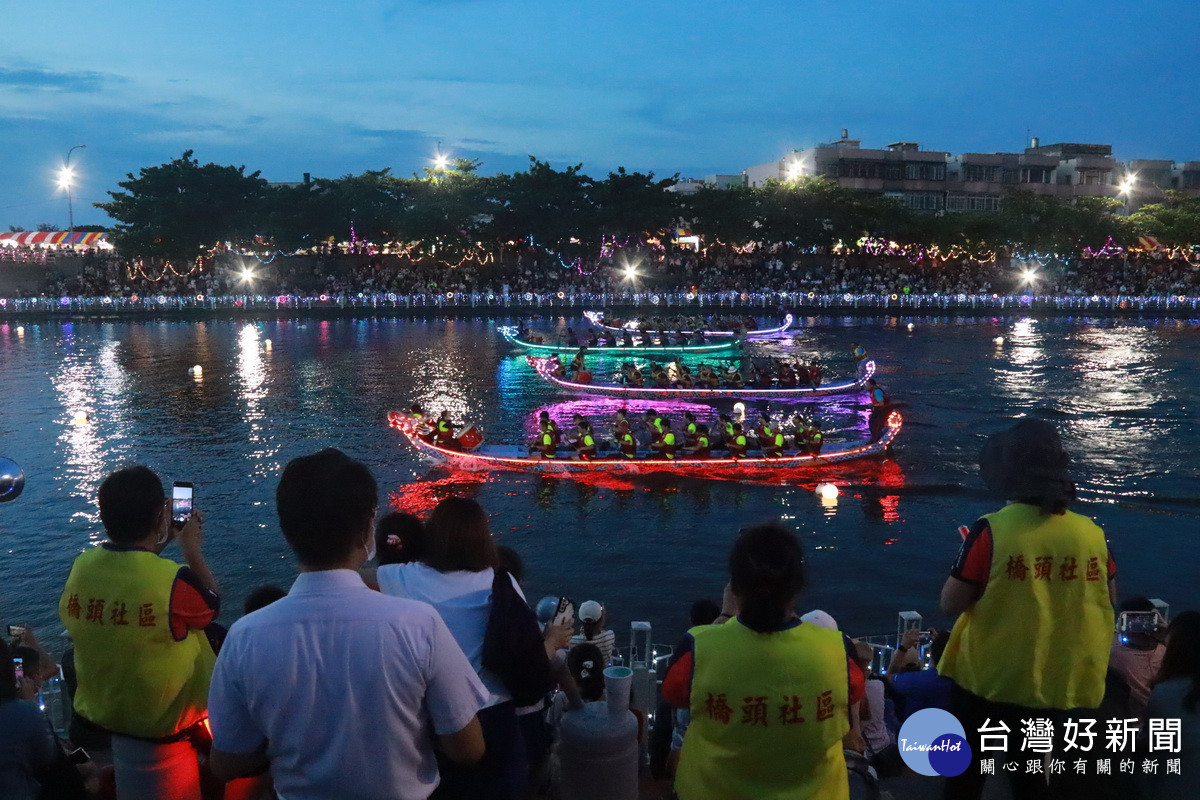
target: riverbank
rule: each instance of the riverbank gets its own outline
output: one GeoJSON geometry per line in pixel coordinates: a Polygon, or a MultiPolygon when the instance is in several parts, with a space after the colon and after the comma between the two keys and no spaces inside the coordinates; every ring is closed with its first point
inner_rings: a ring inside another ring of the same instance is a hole
{"type": "Polygon", "coordinates": [[[0,318],[108,318],[159,317],[185,318],[236,317],[270,318],[303,316],[342,317],[372,316],[395,317],[467,317],[542,314],[579,314],[586,310],[605,309],[647,316],[669,316],[727,311],[748,312],[767,317],[789,311],[798,314],[832,315],[885,314],[914,315],[1042,314],[1149,315],[1177,318],[1200,318],[1200,296],[1098,296],[1008,295],[824,294],[792,292],[773,292],[569,294],[565,293],[500,295],[479,293],[448,292],[444,294],[369,294],[300,296],[268,295],[18,298],[0,298],[0,318]]]}

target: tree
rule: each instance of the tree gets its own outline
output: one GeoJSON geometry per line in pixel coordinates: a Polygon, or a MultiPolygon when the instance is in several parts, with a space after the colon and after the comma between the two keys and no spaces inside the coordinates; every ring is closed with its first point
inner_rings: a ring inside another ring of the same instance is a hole
{"type": "Polygon", "coordinates": [[[678,181],[677,175],[667,179],[655,180],[653,173],[627,172],[624,167],[618,167],[616,172],[610,172],[605,180],[593,182],[589,195],[595,211],[596,231],[601,234],[620,237],[637,237],[648,234],[659,237],[674,228],[679,220],[680,205],[677,195],[666,190],[678,181]]]}
{"type": "Polygon", "coordinates": [[[267,185],[258,172],[247,175],[244,167],[222,166],[211,163],[201,166],[188,149],[177,160],[157,166],[142,168],[137,178],[131,173],[119,185],[124,191],[108,192],[112,201],[94,204],[119,223],[113,227],[113,243],[125,256],[136,257],[187,260],[222,241],[230,241],[239,246],[253,239],[259,223],[267,185]]]}
{"type": "Polygon", "coordinates": [[[530,155],[530,168],[524,172],[498,175],[493,184],[494,209],[491,222],[488,227],[491,236],[499,242],[518,241],[531,236],[538,245],[561,250],[569,245],[571,239],[591,239],[593,212],[589,199],[589,193],[593,185],[592,179],[581,173],[582,165],[578,164],[560,171],[530,155]]]}
{"type": "Polygon", "coordinates": [[[692,232],[712,240],[735,244],[752,241],[758,237],[758,230],[755,226],[760,212],[759,206],[760,192],[744,187],[726,189],[704,186],[694,193],[683,198],[681,214],[690,222],[692,232]]]}
{"type": "Polygon", "coordinates": [[[1168,191],[1163,202],[1144,206],[1128,217],[1132,234],[1153,237],[1165,244],[1176,246],[1189,246],[1200,242],[1200,198],[1189,198],[1176,191],[1168,191]]]}

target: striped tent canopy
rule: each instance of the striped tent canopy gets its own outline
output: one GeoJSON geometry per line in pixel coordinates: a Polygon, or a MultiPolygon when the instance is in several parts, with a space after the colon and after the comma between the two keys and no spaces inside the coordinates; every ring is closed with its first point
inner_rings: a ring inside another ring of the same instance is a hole
{"type": "Polygon", "coordinates": [[[106,232],[58,231],[56,232],[8,232],[0,233],[0,245],[17,246],[47,245],[52,246],[72,245],[79,246],[98,246],[107,244],[108,235],[106,232]]]}

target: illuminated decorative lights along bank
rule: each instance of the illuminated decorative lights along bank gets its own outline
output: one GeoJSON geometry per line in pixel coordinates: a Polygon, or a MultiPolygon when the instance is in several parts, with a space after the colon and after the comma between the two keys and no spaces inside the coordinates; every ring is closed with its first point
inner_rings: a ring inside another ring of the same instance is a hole
{"type": "Polygon", "coordinates": [[[797,292],[651,292],[571,293],[554,291],[541,293],[443,292],[412,294],[384,293],[360,293],[305,295],[149,295],[81,297],[0,298],[0,317],[7,313],[60,313],[250,311],[260,312],[337,310],[368,313],[423,310],[444,312],[561,309],[581,314],[584,309],[600,307],[707,309],[731,308],[777,310],[782,307],[811,312],[858,310],[906,313],[949,311],[1059,310],[1064,311],[1144,311],[1191,312],[1200,309],[1200,295],[1108,296],[1003,295],[995,293],[871,294],[797,292]]]}

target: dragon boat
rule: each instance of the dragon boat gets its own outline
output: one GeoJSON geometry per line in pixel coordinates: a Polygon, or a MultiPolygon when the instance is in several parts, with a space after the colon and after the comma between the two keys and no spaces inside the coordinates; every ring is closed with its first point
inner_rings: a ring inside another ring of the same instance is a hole
{"type": "Polygon", "coordinates": [[[740,338],[717,343],[689,345],[655,344],[647,337],[642,337],[642,343],[637,343],[632,346],[618,344],[613,346],[579,344],[573,345],[531,341],[520,338],[516,326],[498,326],[497,331],[510,343],[537,353],[573,353],[583,350],[586,354],[617,355],[625,356],[642,354],[651,355],[695,355],[727,353],[739,347],[742,342],[740,338]]]}
{"type": "MultiPolygon", "coordinates": [[[[781,333],[789,329],[794,321],[794,316],[788,312],[780,326],[739,332],[731,331],[715,331],[705,330],[705,334],[710,336],[731,337],[735,336],[748,337],[763,337],[781,333]]],[[[638,320],[630,320],[619,326],[608,325],[604,321],[605,313],[601,311],[584,311],[583,315],[594,325],[605,330],[620,332],[627,330],[634,332],[639,332],[638,320]]],[[[693,335],[697,331],[684,331],[684,335],[693,335]]]]}
{"type": "Polygon", "coordinates": [[[477,444],[472,449],[452,449],[436,445],[421,436],[421,420],[398,412],[391,412],[388,417],[389,425],[399,431],[422,456],[433,462],[469,471],[487,471],[502,470],[565,476],[607,474],[630,476],[657,473],[671,473],[690,477],[722,479],[756,479],[794,472],[809,473],[833,465],[885,455],[903,425],[899,412],[891,412],[880,439],[839,445],[818,455],[798,454],[768,458],[753,450],[744,458],[732,459],[718,450],[708,459],[680,457],[669,460],[640,458],[630,459],[608,456],[590,460],[581,460],[564,451],[558,458],[547,459],[537,455],[530,456],[526,446],[477,444]]]}
{"type": "Polygon", "coordinates": [[[666,387],[649,386],[637,387],[620,384],[589,383],[569,380],[565,375],[556,374],[562,365],[555,357],[526,356],[527,360],[544,380],[565,391],[621,398],[709,400],[758,398],[779,400],[812,398],[859,393],[865,391],[866,381],[872,377],[876,369],[875,362],[871,360],[861,363],[857,380],[815,387],[771,388],[756,388],[748,386],[742,388],[666,387]]]}

